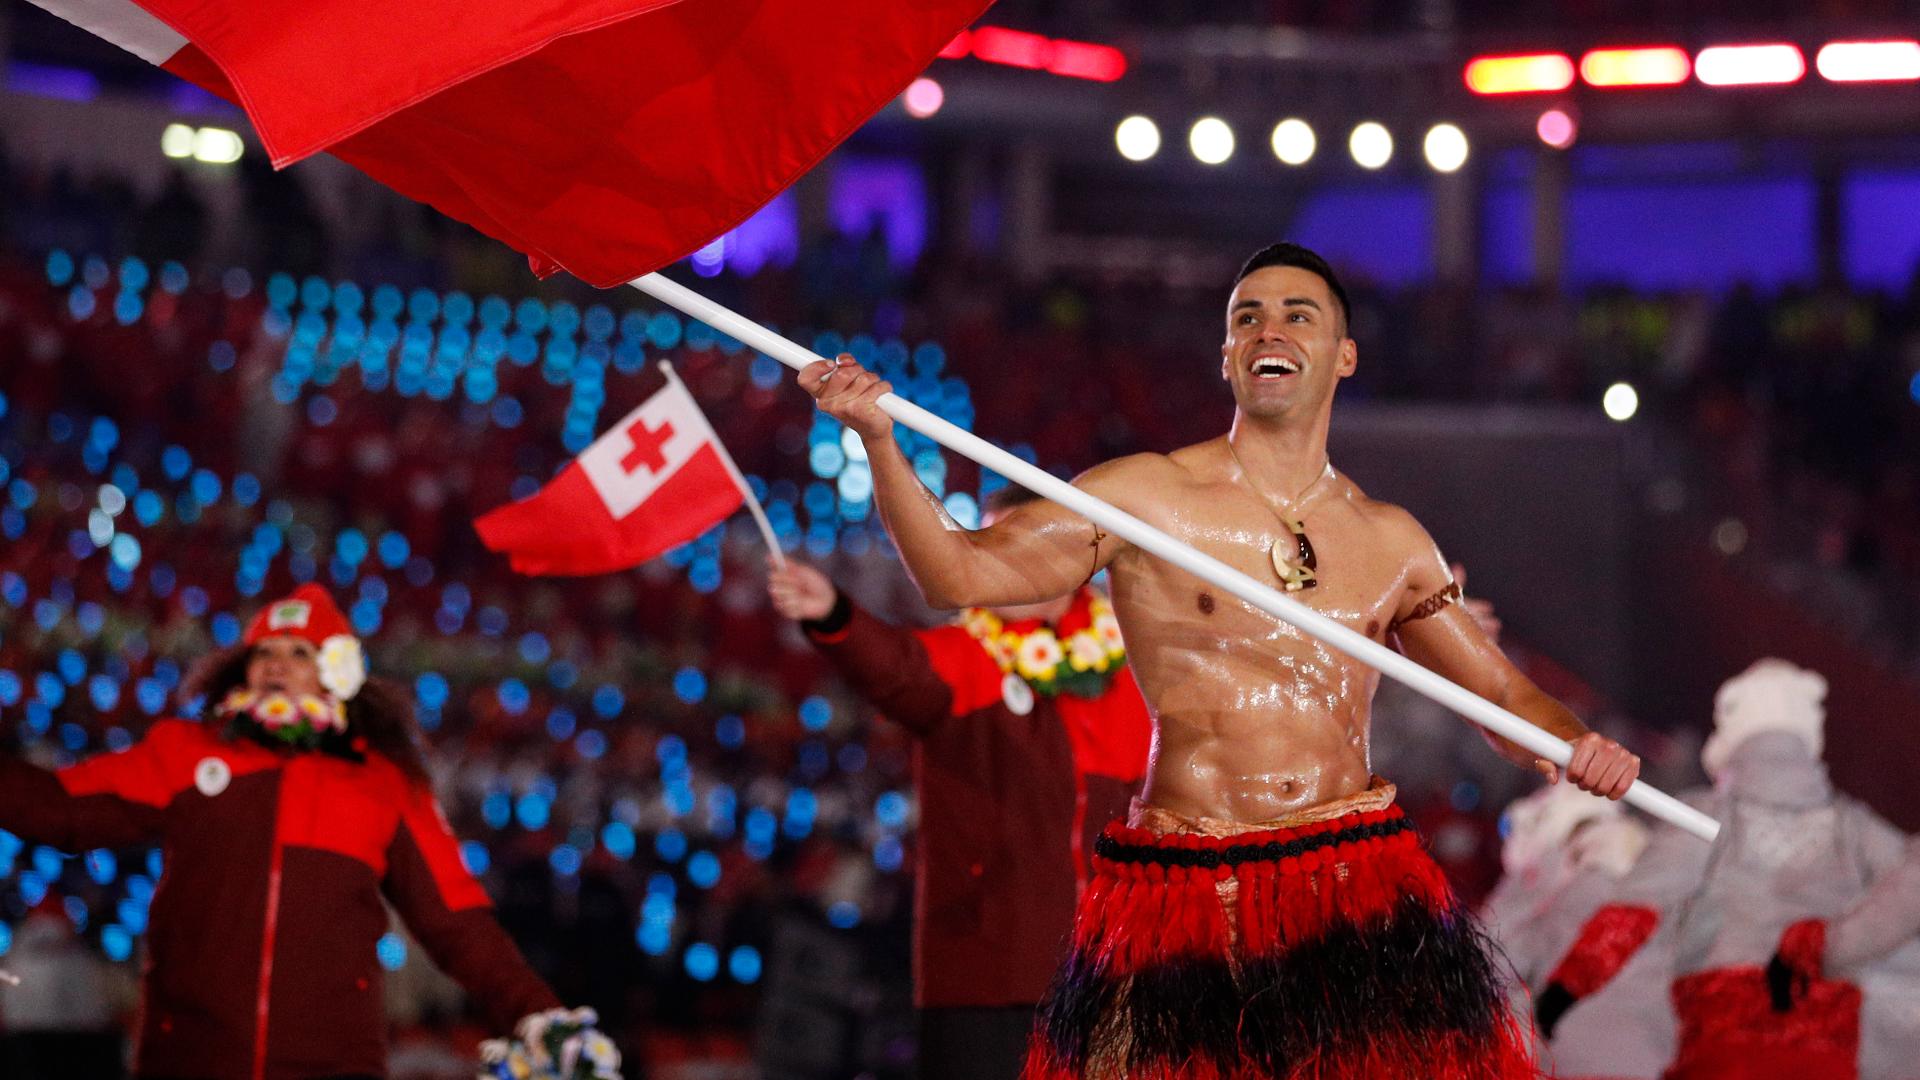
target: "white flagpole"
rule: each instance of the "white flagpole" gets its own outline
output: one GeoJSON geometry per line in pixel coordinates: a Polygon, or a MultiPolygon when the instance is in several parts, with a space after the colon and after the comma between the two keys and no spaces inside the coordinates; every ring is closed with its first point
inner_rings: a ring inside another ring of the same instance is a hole
{"type": "Polygon", "coordinates": [[[743,495],[747,507],[754,520],[777,567],[784,568],[786,564],[783,551],[760,502],[701,408],[669,362],[661,361],[658,365],[670,385],[676,387],[694,402],[695,410],[705,434],[714,446],[725,469],[743,495]]]}
{"type": "MultiPolygon", "coordinates": [[[[1028,489],[1082,515],[1104,529],[1226,591],[1379,671],[1502,737],[1564,768],[1571,758],[1571,745],[1344,625],[1049,474],[891,392],[878,399],[879,408],[894,420],[1028,489]]],[[[656,273],[629,281],[629,285],[742,342],[797,371],[814,362],[828,360],[656,273]]],[[[1719,831],[1718,821],[1642,781],[1633,783],[1624,800],[1711,843],[1719,831]]]]}

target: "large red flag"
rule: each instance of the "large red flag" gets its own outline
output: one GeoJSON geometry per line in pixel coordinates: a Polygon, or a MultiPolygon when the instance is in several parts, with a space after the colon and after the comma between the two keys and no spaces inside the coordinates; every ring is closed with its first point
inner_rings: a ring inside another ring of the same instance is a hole
{"type": "Polygon", "coordinates": [[[541,273],[563,268],[597,286],[611,287],[683,257],[739,223],[805,172],[909,83],[991,0],[139,0],[31,0],[44,8],[245,107],[276,167],[328,150],[391,187],[524,251],[541,273]]]}
{"type": "Polygon", "coordinates": [[[509,555],[513,569],[526,574],[591,575],[631,568],[701,534],[739,509],[746,497],[715,434],[684,385],[670,377],[668,385],[610,428],[534,496],[487,512],[474,522],[486,547],[509,555]]]}

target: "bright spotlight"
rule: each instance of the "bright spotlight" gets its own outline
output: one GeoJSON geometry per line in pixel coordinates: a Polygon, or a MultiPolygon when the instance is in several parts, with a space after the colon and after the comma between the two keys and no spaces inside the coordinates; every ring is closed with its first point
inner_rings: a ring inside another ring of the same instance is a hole
{"type": "Polygon", "coordinates": [[[1613,383],[1605,392],[1602,403],[1604,411],[1610,419],[1621,422],[1629,420],[1636,414],[1639,404],[1638,394],[1633,386],[1624,382],[1613,383]]]}
{"type": "Polygon", "coordinates": [[[1577,125],[1571,115],[1560,109],[1551,109],[1541,113],[1536,125],[1536,133],[1542,142],[1555,149],[1566,149],[1573,144],[1577,136],[1577,125]]]}
{"type": "Polygon", "coordinates": [[[193,138],[193,156],[198,161],[214,164],[232,164],[240,159],[244,151],[244,145],[240,137],[233,131],[212,127],[197,129],[193,138]]]}
{"type": "Polygon", "coordinates": [[[1235,142],[1232,130],[1226,122],[1216,117],[1204,117],[1194,123],[1189,134],[1190,150],[1197,159],[1209,165],[1218,165],[1227,161],[1234,152],[1235,142]]]}
{"type": "Polygon", "coordinates": [[[1311,126],[1304,121],[1296,118],[1282,120],[1274,129],[1271,138],[1272,149],[1278,159],[1285,164],[1293,166],[1303,165],[1311,159],[1316,149],[1316,136],[1311,126]]]}
{"type": "Polygon", "coordinates": [[[1426,160],[1432,168],[1441,173],[1453,173],[1463,166],[1469,155],[1468,139],[1462,129],[1452,123],[1441,123],[1432,127],[1426,134],[1423,147],[1426,160]]]}
{"type": "Polygon", "coordinates": [[[179,123],[173,123],[166,126],[162,133],[161,146],[164,155],[170,158],[183,159],[193,156],[195,136],[195,129],[191,126],[179,123]]]}
{"type": "Polygon", "coordinates": [[[1161,134],[1156,124],[1146,116],[1134,115],[1126,118],[1116,127],[1115,140],[1119,152],[1130,161],[1141,162],[1148,160],[1156,155],[1161,145],[1161,134]]]}
{"type": "Polygon", "coordinates": [[[940,84],[932,78],[921,77],[914,80],[903,94],[903,105],[911,117],[923,119],[933,116],[940,109],[944,102],[944,91],[940,84]]]}
{"type": "Polygon", "coordinates": [[[1368,121],[1354,127],[1349,139],[1349,150],[1356,163],[1369,170],[1376,170],[1388,163],[1393,153],[1393,140],[1389,131],[1382,125],[1376,122],[1368,121]]]}

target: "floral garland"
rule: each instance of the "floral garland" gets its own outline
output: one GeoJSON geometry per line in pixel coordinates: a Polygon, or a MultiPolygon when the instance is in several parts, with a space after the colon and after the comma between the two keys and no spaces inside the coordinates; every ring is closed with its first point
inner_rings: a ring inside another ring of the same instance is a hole
{"type": "Polygon", "coordinates": [[[343,738],[348,730],[344,705],[332,696],[294,695],[279,693],[258,694],[245,688],[237,688],[224,699],[219,710],[237,730],[268,744],[301,749],[323,749],[323,743],[343,738]]]}
{"type": "Polygon", "coordinates": [[[1089,589],[1060,622],[1061,630],[1043,623],[1026,631],[1010,630],[999,616],[984,608],[970,608],[962,613],[960,624],[976,639],[1004,673],[1016,673],[1037,692],[1050,697],[1063,692],[1086,699],[1099,698],[1125,663],[1125,650],[1120,628],[1109,602],[1089,589]],[[1078,623],[1078,629],[1064,629],[1078,623]]]}
{"type": "Polygon", "coordinates": [[[588,1007],[570,1010],[554,1009],[524,1017],[516,1027],[515,1038],[489,1040],[480,1044],[482,1063],[475,1080],[620,1080],[621,1056],[615,1044],[597,1029],[597,1013],[588,1007]]]}

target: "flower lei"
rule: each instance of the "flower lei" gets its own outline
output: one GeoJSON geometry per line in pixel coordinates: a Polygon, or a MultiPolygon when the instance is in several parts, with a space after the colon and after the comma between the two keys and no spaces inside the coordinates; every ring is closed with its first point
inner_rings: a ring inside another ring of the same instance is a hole
{"type": "Polygon", "coordinates": [[[616,1045],[596,1028],[597,1014],[590,1007],[570,1010],[554,1009],[524,1017],[517,1026],[514,1039],[492,1039],[480,1044],[482,1061],[476,1080],[620,1080],[621,1057],[616,1045]]]}
{"type": "Polygon", "coordinates": [[[343,739],[347,731],[347,720],[343,703],[330,696],[292,695],[280,693],[258,694],[243,687],[233,690],[221,703],[219,711],[236,730],[268,745],[310,750],[325,748],[323,744],[343,739]]]}
{"type": "Polygon", "coordinates": [[[1089,589],[1060,622],[1061,630],[1044,623],[1025,631],[1008,630],[1002,618],[983,608],[969,608],[961,614],[960,624],[976,639],[1004,673],[1017,673],[1037,692],[1050,697],[1063,692],[1082,698],[1099,698],[1125,663],[1125,650],[1119,624],[1108,601],[1089,589]],[[1078,623],[1078,629],[1063,629],[1078,623]]]}

